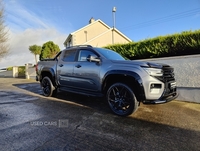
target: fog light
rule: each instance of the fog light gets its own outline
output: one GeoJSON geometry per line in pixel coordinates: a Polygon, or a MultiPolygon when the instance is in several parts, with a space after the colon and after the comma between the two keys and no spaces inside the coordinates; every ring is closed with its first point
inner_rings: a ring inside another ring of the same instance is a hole
{"type": "Polygon", "coordinates": [[[162,85],[160,84],[151,84],[150,87],[150,91],[152,94],[156,94],[160,93],[160,92],[162,85]]]}
{"type": "Polygon", "coordinates": [[[162,85],[160,84],[151,84],[150,87],[150,89],[154,88],[161,89],[162,85]]]}

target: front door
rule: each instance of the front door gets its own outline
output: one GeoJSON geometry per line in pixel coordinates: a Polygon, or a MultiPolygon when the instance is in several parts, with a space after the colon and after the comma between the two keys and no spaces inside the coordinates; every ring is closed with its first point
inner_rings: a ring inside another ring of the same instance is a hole
{"type": "Polygon", "coordinates": [[[79,51],[78,59],[74,66],[74,85],[76,88],[83,89],[87,90],[96,91],[99,89],[100,89],[100,70],[101,66],[100,63],[94,62],[89,62],[87,59],[88,56],[91,55],[98,57],[92,50],[83,49],[79,51]]]}

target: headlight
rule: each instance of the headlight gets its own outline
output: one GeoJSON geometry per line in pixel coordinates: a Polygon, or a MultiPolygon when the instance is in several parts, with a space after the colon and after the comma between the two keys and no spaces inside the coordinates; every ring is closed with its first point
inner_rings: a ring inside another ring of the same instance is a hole
{"type": "Polygon", "coordinates": [[[143,68],[149,75],[154,76],[163,76],[163,70],[162,69],[152,68],[143,67],[143,68]]]}

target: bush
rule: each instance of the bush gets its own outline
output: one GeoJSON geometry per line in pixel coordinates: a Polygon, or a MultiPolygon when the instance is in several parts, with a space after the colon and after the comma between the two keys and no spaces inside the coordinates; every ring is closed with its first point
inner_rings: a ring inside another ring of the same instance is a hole
{"type": "Polygon", "coordinates": [[[25,76],[25,66],[19,66],[18,69],[18,76],[25,76]]]}
{"type": "Polygon", "coordinates": [[[8,66],[7,71],[12,71],[13,69],[13,67],[9,67],[8,66]]]}
{"type": "Polygon", "coordinates": [[[195,30],[197,31],[185,31],[179,34],[168,35],[166,36],[160,36],[158,37],[137,42],[133,42],[126,44],[121,44],[109,45],[104,48],[106,48],[111,49],[119,53],[124,57],[132,60],[135,59],[153,58],[160,57],[165,57],[183,55],[200,54],[200,30],[195,30]]]}

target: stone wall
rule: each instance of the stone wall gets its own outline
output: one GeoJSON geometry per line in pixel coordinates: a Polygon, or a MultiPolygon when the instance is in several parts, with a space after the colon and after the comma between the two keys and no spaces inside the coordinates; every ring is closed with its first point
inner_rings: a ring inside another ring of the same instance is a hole
{"type": "Polygon", "coordinates": [[[179,93],[179,95],[178,100],[194,102],[200,103],[200,55],[193,55],[189,56],[185,56],[173,57],[163,58],[145,59],[144,61],[156,62],[161,63],[167,64],[174,67],[175,71],[175,77],[177,82],[177,86],[179,93]]]}
{"type": "Polygon", "coordinates": [[[174,67],[175,71],[175,77],[177,82],[177,86],[180,87],[190,87],[194,88],[199,87],[200,89],[200,55],[193,55],[189,56],[185,56],[175,57],[166,58],[148,59],[144,60],[147,61],[162,63],[167,64],[174,67]]]}

